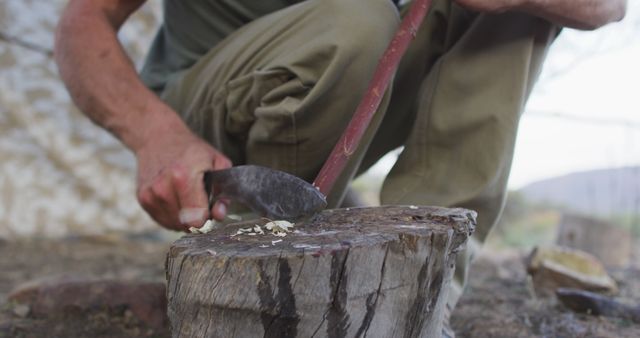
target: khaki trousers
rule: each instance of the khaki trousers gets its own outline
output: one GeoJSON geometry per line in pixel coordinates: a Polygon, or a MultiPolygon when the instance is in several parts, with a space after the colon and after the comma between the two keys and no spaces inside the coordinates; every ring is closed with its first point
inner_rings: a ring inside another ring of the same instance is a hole
{"type": "MultiPolygon", "coordinates": [[[[266,0],[219,0],[199,1],[165,0],[165,22],[155,41],[141,75],[144,81],[178,112],[192,129],[230,157],[234,164],[258,164],[283,170],[312,181],[349,121],[366,88],[380,57],[397,28],[400,18],[397,7],[389,0],[310,0],[306,1],[266,0]]],[[[479,212],[477,229],[465,252],[458,258],[455,285],[450,293],[452,306],[457,301],[466,278],[469,261],[498,218],[503,206],[518,124],[526,100],[537,78],[547,50],[560,29],[546,21],[522,13],[480,14],[463,9],[447,0],[435,0],[425,21],[397,71],[392,88],[388,91],[361,144],[328,198],[330,207],[339,205],[348,184],[356,174],[363,172],[387,152],[400,146],[405,147],[384,183],[381,194],[382,204],[415,204],[465,207],[479,212]]]]}

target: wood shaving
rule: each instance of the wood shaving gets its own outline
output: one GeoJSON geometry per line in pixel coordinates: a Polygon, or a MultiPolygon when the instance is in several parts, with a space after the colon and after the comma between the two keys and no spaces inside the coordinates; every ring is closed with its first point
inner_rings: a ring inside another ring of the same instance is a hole
{"type": "Polygon", "coordinates": [[[241,219],[243,218],[239,215],[233,214],[228,214],[226,217],[232,220],[239,221],[243,220],[241,219]]]}
{"type": "Polygon", "coordinates": [[[210,219],[205,222],[201,228],[191,227],[189,229],[190,232],[193,233],[205,234],[211,231],[215,228],[216,228],[218,224],[214,221],[210,219]]]}
{"type": "Polygon", "coordinates": [[[291,223],[287,221],[283,220],[279,220],[275,221],[272,221],[265,224],[265,228],[268,230],[273,231],[283,231],[290,232],[294,225],[291,223]]]}
{"type": "Polygon", "coordinates": [[[247,233],[251,233],[253,230],[253,228],[239,228],[236,233],[230,236],[233,237],[247,233]]]}
{"type": "Polygon", "coordinates": [[[257,224],[252,228],[242,228],[238,229],[236,233],[230,236],[233,237],[245,234],[251,236],[262,235],[266,234],[265,230],[269,231],[273,235],[279,237],[284,237],[291,232],[294,225],[293,223],[283,220],[279,220],[275,221],[271,221],[265,224],[264,228],[257,224]]]}
{"type": "Polygon", "coordinates": [[[281,220],[277,220],[279,221],[272,221],[265,224],[266,229],[271,231],[273,235],[280,237],[284,237],[286,236],[288,232],[290,232],[294,225],[291,223],[287,221],[281,220]]]}

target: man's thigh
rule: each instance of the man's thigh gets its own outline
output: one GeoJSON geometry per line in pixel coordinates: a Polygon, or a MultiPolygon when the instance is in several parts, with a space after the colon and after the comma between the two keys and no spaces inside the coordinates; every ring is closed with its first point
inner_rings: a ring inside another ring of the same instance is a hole
{"type": "MultiPolygon", "coordinates": [[[[288,171],[310,181],[314,178],[349,121],[370,80],[379,59],[395,31],[399,20],[396,8],[390,0],[309,0],[266,15],[240,28],[221,41],[186,71],[171,78],[162,96],[183,118],[192,129],[230,157],[235,164],[252,163],[288,171]]],[[[384,104],[363,141],[363,147],[357,151],[335,190],[338,197],[329,196],[330,203],[336,204],[359,162],[378,125],[385,107],[384,104]]]]}
{"type": "Polygon", "coordinates": [[[159,93],[163,90],[168,77],[175,73],[186,70],[194,64],[212,48],[232,33],[247,24],[259,18],[304,0],[199,0],[195,1],[177,0],[164,0],[163,4],[164,14],[164,21],[154,40],[141,73],[141,79],[152,89],[159,93]]]}
{"type": "MultiPolygon", "coordinates": [[[[459,253],[456,271],[456,282],[464,283],[470,258],[484,240],[500,215],[503,206],[520,116],[537,78],[549,47],[555,38],[559,28],[542,19],[521,13],[512,12],[494,15],[469,12],[447,1],[449,7],[439,15],[430,15],[434,21],[421,29],[427,29],[433,24],[432,33],[441,33],[428,40],[416,40],[412,50],[413,67],[423,70],[421,78],[410,72],[397,74],[396,87],[406,81],[415,83],[411,89],[415,96],[407,98],[407,91],[395,91],[386,117],[403,116],[410,127],[402,130],[404,150],[382,186],[381,201],[386,204],[420,204],[467,208],[478,211],[478,224],[465,252],[459,253]],[[432,42],[433,46],[419,46],[432,42]]],[[[381,130],[378,141],[385,142],[384,135],[393,135],[392,131],[381,130]]],[[[372,147],[378,145],[374,139],[372,147]]]]}

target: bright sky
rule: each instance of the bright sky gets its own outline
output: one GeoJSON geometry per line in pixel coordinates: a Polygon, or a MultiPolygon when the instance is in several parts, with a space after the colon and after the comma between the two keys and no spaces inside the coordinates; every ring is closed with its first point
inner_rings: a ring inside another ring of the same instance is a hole
{"type": "Polygon", "coordinates": [[[630,1],[627,16],[623,21],[592,32],[564,31],[552,49],[539,83],[531,97],[521,123],[510,182],[510,188],[517,188],[536,180],[578,171],[600,168],[640,165],[640,9],[640,2],[630,1]],[[561,114],[564,118],[552,114],[561,114]]]}
{"type": "MultiPolygon", "coordinates": [[[[521,121],[509,186],[516,189],[534,181],[578,171],[640,164],[640,2],[630,0],[626,17],[622,22],[606,26],[597,31],[585,32],[565,29],[550,51],[538,84],[531,96],[525,113],[521,121]]],[[[374,175],[385,175],[395,160],[393,156],[387,156],[370,172],[374,175]]]]}

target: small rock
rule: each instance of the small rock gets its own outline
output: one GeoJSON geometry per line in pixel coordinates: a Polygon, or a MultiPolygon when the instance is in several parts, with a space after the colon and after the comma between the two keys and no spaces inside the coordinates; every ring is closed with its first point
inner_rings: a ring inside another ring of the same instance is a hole
{"type": "Polygon", "coordinates": [[[561,247],[551,246],[553,247],[535,248],[528,259],[527,266],[527,271],[532,277],[533,285],[537,295],[545,297],[553,296],[556,289],[561,287],[577,289],[608,294],[615,294],[618,290],[616,282],[609,276],[601,262],[593,256],[583,251],[561,247]]]}
{"type": "Polygon", "coordinates": [[[28,316],[30,311],[30,307],[28,305],[24,304],[18,304],[12,307],[12,311],[15,315],[19,317],[24,318],[28,316]]]}

